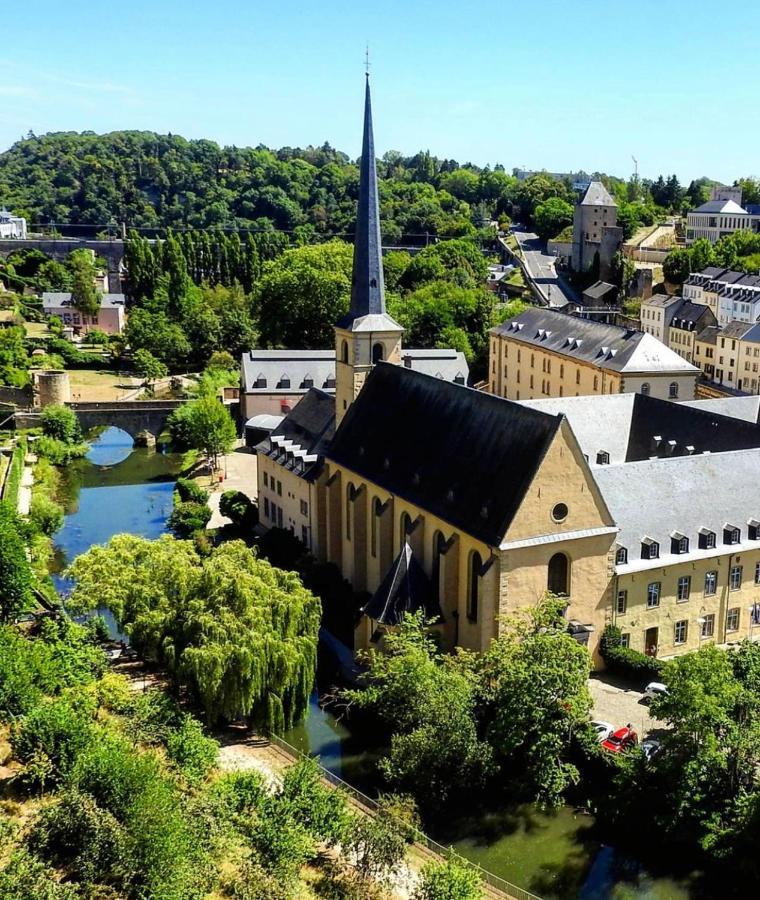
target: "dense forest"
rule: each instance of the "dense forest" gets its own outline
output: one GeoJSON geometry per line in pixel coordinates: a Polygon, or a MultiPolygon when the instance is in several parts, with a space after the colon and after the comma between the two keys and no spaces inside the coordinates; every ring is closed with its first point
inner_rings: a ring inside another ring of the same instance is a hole
{"type": "MultiPolygon", "coordinates": [[[[301,242],[324,236],[350,236],[353,232],[359,168],[347,155],[328,146],[283,149],[222,147],[209,140],[187,140],[179,136],[126,130],[102,135],[70,132],[28,136],[0,155],[0,203],[34,223],[66,223],[97,226],[125,222],[129,227],[164,229],[168,227],[271,229],[294,232],[301,242]]],[[[553,198],[557,203],[542,220],[547,230],[561,231],[568,207],[576,199],[571,184],[541,172],[521,182],[502,167],[483,168],[451,159],[439,159],[422,150],[411,157],[391,150],[378,160],[384,238],[388,241],[432,235],[452,238],[472,235],[492,219],[516,214],[531,223],[537,207],[553,198]]],[[[619,203],[619,217],[627,233],[668,211],[677,212],[705,201],[712,181],[703,177],[683,189],[675,175],[651,181],[624,180],[596,173],[592,177],[601,178],[619,203]]],[[[748,194],[757,194],[757,183],[746,179],[741,183],[748,194]]]]}

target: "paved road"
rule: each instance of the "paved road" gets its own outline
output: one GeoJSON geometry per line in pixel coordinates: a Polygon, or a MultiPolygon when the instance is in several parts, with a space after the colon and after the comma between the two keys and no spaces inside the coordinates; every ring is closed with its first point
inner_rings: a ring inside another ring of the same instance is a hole
{"type": "Polygon", "coordinates": [[[593,702],[592,719],[608,722],[618,729],[630,722],[638,733],[640,740],[663,729],[664,724],[652,716],[649,707],[642,703],[643,692],[633,688],[606,673],[600,673],[589,679],[589,688],[593,702]]]}
{"type": "Polygon", "coordinates": [[[577,295],[563,282],[559,278],[555,268],[555,257],[545,253],[545,246],[543,241],[534,233],[522,230],[520,226],[515,226],[512,230],[523,252],[526,266],[538,289],[551,307],[560,308],[572,302],[577,302],[577,295]]]}

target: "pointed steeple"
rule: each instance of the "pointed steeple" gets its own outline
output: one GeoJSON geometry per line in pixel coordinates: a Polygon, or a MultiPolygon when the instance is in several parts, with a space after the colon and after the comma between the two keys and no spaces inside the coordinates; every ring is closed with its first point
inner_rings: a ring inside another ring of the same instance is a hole
{"type": "Polygon", "coordinates": [[[345,328],[350,322],[368,315],[382,315],[386,312],[385,301],[379,205],[369,79],[369,72],[366,77],[364,124],[360,171],[360,180],[354,250],[350,313],[341,323],[345,328]]]}

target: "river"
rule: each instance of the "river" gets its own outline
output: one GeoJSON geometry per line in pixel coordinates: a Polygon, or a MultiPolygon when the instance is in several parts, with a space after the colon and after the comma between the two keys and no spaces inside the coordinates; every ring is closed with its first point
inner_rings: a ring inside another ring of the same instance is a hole
{"type": "MultiPolygon", "coordinates": [[[[530,805],[524,805],[494,814],[483,812],[457,827],[458,832],[445,838],[464,856],[497,875],[546,898],[580,898],[586,900],[636,898],[640,900],[685,900],[691,896],[687,883],[664,876],[654,876],[634,860],[625,856],[598,838],[593,818],[566,806],[549,815],[530,805]]],[[[173,487],[181,461],[177,455],[133,448],[131,437],[121,430],[110,427],[95,437],[88,457],[69,466],[64,473],[65,523],[54,538],[56,550],[52,574],[59,592],[69,587],[60,574],[66,564],[94,544],[103,544],[116,533],[128,532],[154,539],[164,532],[172,506],[173,487]]],[[[307,720],[283,736],[296,748],[319,756],[323,765],[335,774],[360,788],[368,785],[376,756],[348,726],[322,707],[314,691],[307,720]]],[[[113,633],[117,634],[112,617],[106,616],[113,633]]]]}

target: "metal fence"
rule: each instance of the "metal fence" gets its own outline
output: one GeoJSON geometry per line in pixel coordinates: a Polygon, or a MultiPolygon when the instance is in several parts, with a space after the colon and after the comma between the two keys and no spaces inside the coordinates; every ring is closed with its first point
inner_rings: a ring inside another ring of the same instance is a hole
{"type": "MultiPolygon", "coordinates": [[[[452,847],[446,847],[433,840],[420,830],[415,829],[415,843],[444,858],[455,857],[475,869],[484,883],[501,892],[514,900],[541,900],[538,896],[503,879],[458,854],[452,847]]],[[[335,787],[352,798],[370,814],[375,814],[379,808],[377,801],[368,796],[317,762],[322,776],[335,787]]],[[[291,756],[298,758],[312,758],[276,735],[272,734],[267,737],[275,745],[291,756]]]]}

